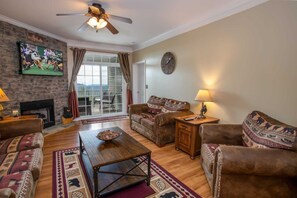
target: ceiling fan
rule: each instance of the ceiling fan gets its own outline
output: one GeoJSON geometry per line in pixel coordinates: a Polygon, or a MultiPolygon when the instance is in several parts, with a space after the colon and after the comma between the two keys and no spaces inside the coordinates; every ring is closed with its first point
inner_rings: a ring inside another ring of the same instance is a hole
{"type": "Polygon", "coordinates": [[[58,14],[55,15],[58,16],[65,16],[80,15],[84,15],[90,18],[86,21],[79,27],[78,31],[84,31],[90,26],[95,29],[97,33],[98,31],[98,30],[103,28],[106,27],[110,32],[114,34],[118,34],[119,32],[108,20],[108,19],[112,19],[120,21],[127,23],[132,24],[132,20],[129,18],[114,15],[108,14],[105,11],[99,3],[92,3],[92,4],[88,6],[88,11],[86,14],[78,13],[58,14]]]}

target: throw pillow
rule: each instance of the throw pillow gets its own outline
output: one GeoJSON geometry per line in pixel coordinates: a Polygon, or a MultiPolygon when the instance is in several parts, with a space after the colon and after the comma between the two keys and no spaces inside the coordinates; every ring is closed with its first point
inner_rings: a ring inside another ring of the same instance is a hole
{"type": "MultiPolygon", "coordinates": [[[[293,150],[297,150],[297,128],[288,125],[282,124],[278,125],[268,122],[264,117],[260,115],[260,112],[254,111],[246,117],[243,123],[243,129],[242,133],[243,143],[245,146],[257,148],[276,148],[293,150]]],[[[268,116],[265,117],[269,118],[268,116]]]]}
{"type": "Polygon", "coordinates": [[[148,107],[148,112],[153,114],[157,114],[161,112],[161,110],[164,105],[166,101],[166,98],[162,98],[155,96],[151,96],[148,101],[147,103],[148,107]]]}
{"type": "Polygon", "coordinates": [[[190,104],[187,102],[179,101],[171,99],[168,99],[165,104],[161,111],[164,113],[180,111],[188,111],[190,108],[190,104]]]}

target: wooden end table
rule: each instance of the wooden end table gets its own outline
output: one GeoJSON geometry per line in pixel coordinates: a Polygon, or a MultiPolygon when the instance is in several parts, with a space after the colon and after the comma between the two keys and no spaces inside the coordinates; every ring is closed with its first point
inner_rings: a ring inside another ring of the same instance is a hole
{"type": "Polygon", "coordinates": [[[179,117],[175,118],[176,122],[175,139],[175,146],[176,150],[181,150],[189,154],[192,160],[193,159],[194,159],[196,155],[200,154],[201,144],[201,139],[199,133],[199,128],[201,124],[210,123],[215,123],[219,122],[219,119],[211,117],[207,117],[204,119],[196,119],[188,121],[183,120],[186,118],[192,118],[197,117],[194,115],[189,115],[191,116],[187,116],[179,117]]]}
{"type": "Polygon", "coordinates": [[[114,127],[111,128],[96,130],[84,131],[79,131],[80,152],[82,160],[86,168],[88,177],[93,188],[93,197],[98,197],[137,183],[142,181],[146,181],[147,185],[150,185],[150,176],[151,174],[150,169],[151,151],[141,144],[118,127],[114,127]],[[107,142],[100,140],[96,137],[98,133],[107,129],[113,131],[117,131],[122,133],[118,138],[107,142]],[[147,171],[142,170],[139,166],[144,164],[146,163],[147,171]]]}

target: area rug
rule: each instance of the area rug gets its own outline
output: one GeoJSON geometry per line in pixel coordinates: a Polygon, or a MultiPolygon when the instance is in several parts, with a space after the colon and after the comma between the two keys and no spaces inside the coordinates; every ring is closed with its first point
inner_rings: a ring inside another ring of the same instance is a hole
{"type": "Polygon", "coordinates": [[[98,123],[107,122],[117,121],[121,120],[128,119],[128,116],[124,115],[120,116],[113,116],[109,117],[93,118],[87,119],[81,120],[81,121],[83,125],[88,124],[98,123]]]}
{"type": "MultiPolygon", "coordinates": [[[[92,196],[89,189],[91,189],[89,184],[84,165],[80,157],[79,147],[62,150],[53,152],[53,187],[52,192],[53,198],[91,198],[92,196]]],[[[112,198],[173,198],[177,197],[182,198],[182,197],[186,198],[201,198],[201,197],[181,182],[159,165],[155,161],[151,160],[151,183],[148,187],[145,182],[140,183],[124,189],[120,191],[106,195],[103,197],[112,198]]],[[[145,164],[143,167],[147,167],[145,164]]]]}

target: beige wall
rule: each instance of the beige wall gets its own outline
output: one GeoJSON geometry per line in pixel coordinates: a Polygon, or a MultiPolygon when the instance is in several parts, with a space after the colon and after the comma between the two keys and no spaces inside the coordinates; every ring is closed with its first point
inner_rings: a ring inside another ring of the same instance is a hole
{"type": "Polygon", "coordinates": [[[152,94],[165,97],[188,101],[191,103],[191,108],[195,113],[199,113],[200,105],[194,98],[199,88],[208,88],[215,102],[208,104],[208,115],[220,118],[223,123],[241,123],[247,114],[253,110],[260,110],[284,122],[297,126],[297,91],[296,87],[297,71],[297,2],[284,2],[270,1],[246,11],[213,23],[133,53],[133,63],[146,59],[147,67],[146,72],[147,86],[147,99],[152,94]],[[170,76],[162,73],[160,65],[161,57],[167,50],[174,53],[176,57],[176,69],[170,76]]]}

